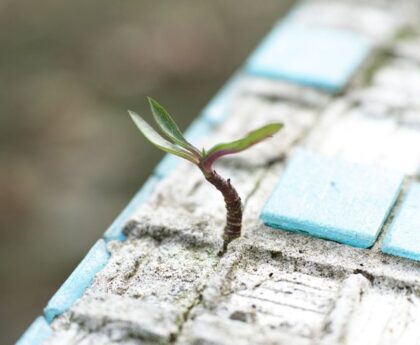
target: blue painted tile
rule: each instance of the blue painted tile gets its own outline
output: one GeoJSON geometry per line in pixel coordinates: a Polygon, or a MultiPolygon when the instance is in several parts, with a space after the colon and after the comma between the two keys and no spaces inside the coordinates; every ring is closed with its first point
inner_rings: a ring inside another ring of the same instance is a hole
{"type": "Polygon", "coordinates": [[[189,127],[187,129],[184,134],[186,139],[190,142],[195,146],[200,147],[200,143],[204,140],[203,139],[210,135],[212,131],[215,127],[203,117],[199,117],[191,123],[189,127]]]}
{"type": "Polygon", "coordinates": [[[142,187],[135,195],[124,209],[109,227],[104,234],[104,238],[106,241],[115,240],[123,241],[127,238],[123,233],[123,228],[125,224],[129,218],[140,205],[145,202],[153,191],[159,180],[158,178],[154,177],[150,177],[144,184],[142,187]]]}
{"type": "MultiPolygon", "coordinates": [[[[195,147],[201,148],[200,145],[204,138],[208,136],[212,131],[214,127],[205,117],[201,116],[193,121],[184,134],[187,140],[191,142],[195,147]]],[[[174,156],[170,154],[166,154],[156,167],[155,170],[155,175],[159,178],[163,178],[165,177],[176,168],[182,159],[182,158],[174,156]]]]}
{"type": "Polygon", "coordinates": [[[40,345],[52,335],[52,331],[49,325],[44,318],[41,316],[35,319],[35,320],[24,333],[21,337],[17,342],[16,345],[40,345]]]}
{"type": "Polygon", "coordinates": [[[262,211],[261,218],[266,225],[276,228],[305,233],[357,247],[367,248],[373,245],[383,224],[396,200],[399,194],[404,177],[401,173],[389,172],[366,166],[350,163],[304,151],[297,151],[289,163],[281,179],[262,211]]]}
{"type": "Polygon", "coordinates": [[[357,33],[303,25],[289,20],[277,25],[252,55],[246,64],[245,69],[248,73],[271,78],[280,78],[291,82],[320,88],[332,92],[338,92],[345,86],[355,71],[367,56],[371,49],[372,45],[369,39],[357,33]]]}
{"type": "Polygon", "coordinates": [[[389,254],[420,261],[420,183],[415,183],[410,188],[404,199],[400,209],[393,221],[385,236],[384,241],[381,248],[382,252],[389,254]]]}
{"type": "Polygon", "coordinates": [[[215,125],[219,125],[228,117],[232,104],[237,92],[237,87],[239,79],[239,71],[228,80],[228,81],[218,92],[211,100],[201,112],[201,116],[211,123],[215,125]]]}
{"type": "Polygon", "coordinates": [[[155,176],[160,179],[164,178],[168,175],[177,167],[179,163],[182,158],[169,154],[165,154],[165,155],[161,161],[159,162],[154,171],[155,176]]]}
{"type": "Polygon", "coordinates": [[[44,316],[49,323],[57,316],[69,309],[78,298],[82,296],[87,287],[89,287],[96,273],[100,271],[106,264],[109,257],[109,254],[106,249],[106,244],[104,240],[100,239],[94,245],[80,263],[63,284],[49,301],[44,311],[44,316]]]}

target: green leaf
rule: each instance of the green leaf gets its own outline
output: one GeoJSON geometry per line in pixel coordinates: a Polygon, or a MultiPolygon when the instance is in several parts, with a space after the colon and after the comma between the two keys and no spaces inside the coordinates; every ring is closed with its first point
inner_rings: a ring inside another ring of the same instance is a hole
{"type": "Polygon", "coordinates": [[[210,164],[222,156],[239,152],[245,150],[263,140],[273,135],[283,128],[283,124],[279,123],[273,123],[264,126],[249,133],[241,139],[234,141],[220,144],[216,145],[209,150],[205,159],[210,164]]]}
{"type": "Polygon", "coordinates": [[[142,133],[151,143],[160,149],[164,151],[183,158],[188,160],[198,165],[198,159],[194,155],[187,151],[173,144],[165,139],[154,130],[141,116],[136,113],[132,111],[128,110],[129,115],[142,133]]]}
{"type": "Polygon", "coordinates": [[[199,153],[198,149],[197,149],[186,140],[183,135],[179,128],[175,122],[166,110],[156,101],[148,96],[148,99],[154,118],[156,122],[165,134],[175,143],[186,149],[191,152],[199,153]]]}

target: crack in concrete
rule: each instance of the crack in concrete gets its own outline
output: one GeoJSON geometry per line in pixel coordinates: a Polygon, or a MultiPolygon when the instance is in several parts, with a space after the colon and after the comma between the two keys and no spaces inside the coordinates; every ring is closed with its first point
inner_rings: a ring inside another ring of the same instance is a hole
{"type": "Polygon", "coordinates": [[[182,319],[179,325],[178,326],[178,331],[177,333],[172,335],[169,344],[176,344],[180,335],[182,334],[185,324],[190,320],[190,316],[194,308],[202,304],[203,296],[203,292],[205,287],[204,286],[197,290],[198,294],[195,299],[182,314],[182,319]]]}

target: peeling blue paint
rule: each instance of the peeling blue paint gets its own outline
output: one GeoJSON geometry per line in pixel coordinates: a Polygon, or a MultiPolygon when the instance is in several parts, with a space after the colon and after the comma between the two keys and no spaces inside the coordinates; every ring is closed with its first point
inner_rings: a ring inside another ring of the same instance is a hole
{"type": "MultiPolygon", "coordinates": [[[[305,233],[358,247],[369,247],[374,243],[383,224],[400,192],[403,175],[342,162],[302,151],[295,155],[260,215],[265,224],[272,227],[305,233]]],[[[290,82],[319,88],[334,93],[342,90],[372,49],[372,43],[365,36],[348,31],[306,26],[293,21],[295,14],[303,8],[304,2],[295,7],[285,19],[273,29],[248,60],[244,68],[236,73],[211,100],[185,132],[186,137],[196,146],[227,118],[235,98],[239,92],[238,83],[244,74],[283,79],[290,82]]],[[[18,345],[37,345],[43,343],[52,333],[49,323],[57,316],[69,309],[91,284],[95,275],[105,266],[109,257],[105,241],[126,239],[122,231],[125,223],[138,207],[147,200],[161,178],[166,176],[180,163],[180,158],[167,154],[155,169],[154,176],[147,181],[106,231],[103,239],[98,240],[85,257],[50,300],[44,310],[45,317],[38,317],[17,342],[18,345]]],[[[382,252],[420,260],[420,232],[415,232],[420,226],[420,188],[417,183],[410,190],[400,212],[386,235],[382,248],[382,252]]]]}
{"type": "Polygon", "coordinates": [[[84,292],[91,284],[95,275],[106,265],[109,255],[106,248],[106,244],[104,240],[100,238],[94,245],[76,268],[49,301],[44,311],[44,316],[50,324],[54,318],[69,309],[77,299],[81,297],[84,292]]]}
{"type": "Polygon", "coordinates": [[[33,321],[33,322],[24,333],[21,337],[16,343],[16,345],[40,345],[44,343],[51,335],[52,331],[49,324],[48,324],[43,316],[40,316],[33,321]]]}

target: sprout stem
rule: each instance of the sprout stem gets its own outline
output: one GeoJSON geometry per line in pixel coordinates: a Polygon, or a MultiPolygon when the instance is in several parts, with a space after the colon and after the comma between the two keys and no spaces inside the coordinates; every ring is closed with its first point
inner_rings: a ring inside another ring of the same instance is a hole
{"type": "Polygon", "coordinates": [[[231,184],[230,179],[226,180],[223,178],[214,170],[207,171],[203,169],[201,169],[207,181],[213,185],[217,189],[221,192],[225,201],[226,211],[227,211],[226,222],[223,235],[224,245],[224,250],[226,250],[228,244],[233,240],[241,236],[242,218],[242,204],[241,199],[235,188],[231,184]]]}

